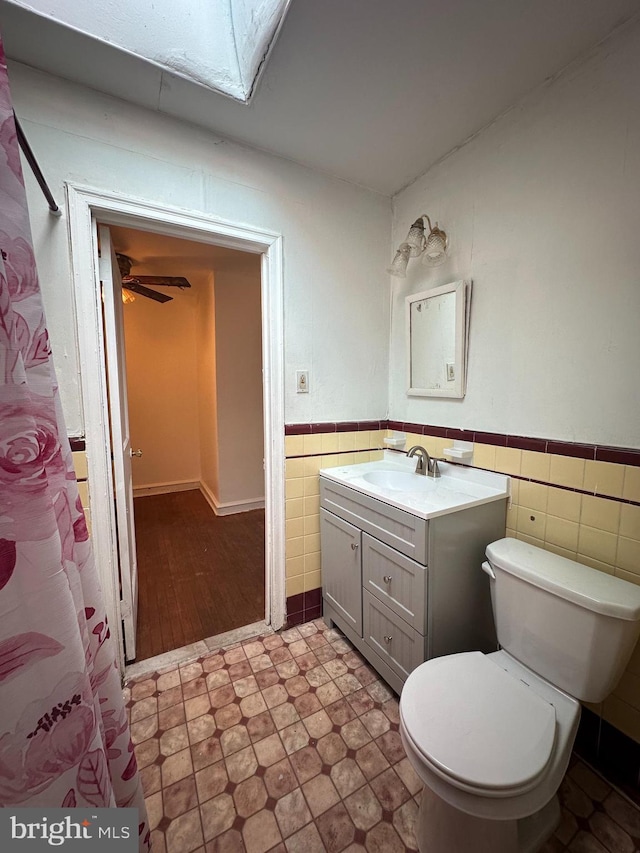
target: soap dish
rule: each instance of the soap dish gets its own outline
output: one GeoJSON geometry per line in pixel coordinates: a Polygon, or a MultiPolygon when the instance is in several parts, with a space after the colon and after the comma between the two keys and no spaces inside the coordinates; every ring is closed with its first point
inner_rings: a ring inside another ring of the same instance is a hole
{"type": "Polygon", "coordinates": [[[449,458],[456,461],[470,461],[473,457],[473,450],[453,447],[444,450],[444,455],[449,458]]]}
{"type": "Polygon", "coordinates": [[[386,447],[394,448],[398,449],[404,447],[406,442],[406,435],[400,436],[394,436],[384,437],[383,442],[386,447]]]}

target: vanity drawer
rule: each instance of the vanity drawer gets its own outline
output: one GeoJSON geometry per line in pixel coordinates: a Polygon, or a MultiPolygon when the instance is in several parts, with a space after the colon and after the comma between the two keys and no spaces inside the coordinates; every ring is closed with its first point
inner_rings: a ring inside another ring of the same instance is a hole
{"type": "Polygon", "coordinates": [[[321,476],[320,481],[321,507],[354,525],[379,540],[422,564],[426,564],[427,546],[427,521],[348,487],[321,476]]]}
{"type": "Polygon", "coordinates": [[[363,583],[365,588],[420,633],[426,633],[425,626],[427,571],[425,567],[403,555],[367,534],[363,534],[362,542],[363,554],[363,583]]]}
{"type": "Polygon", "coordinates": [[[365,590],[363,590],[364,639],[367,645],[404,681],[413,669],[425,660],[425,637],[416,631],[389,608],[365,590]]]}

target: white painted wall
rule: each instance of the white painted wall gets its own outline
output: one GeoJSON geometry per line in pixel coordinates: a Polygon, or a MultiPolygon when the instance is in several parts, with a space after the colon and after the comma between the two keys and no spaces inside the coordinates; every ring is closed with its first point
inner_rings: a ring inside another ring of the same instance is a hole
{"type": "Polygon", "coordinates": [[[218,464],[219,476],[217,497],[222,504],[264,500],[264,474],[263,465],[264,449],[262,369],[261,290],[260,257],[245,255],[235,262],[216,267],[215,275],[216,377],[218,432],[218,464]]]}
{"type": "MultiPolygon", "coordinates": [[[[208,132],[16,64],[9,65],[15,109],[57,200],[64,202],[64,181],[72,181],[178,207],[207,213],[281,233],[284,239],[285,333],[285,417],[287,422],[350,420],[385,417],[387,407],[389,288],[385,269],[390,251],[390,199],[270,155],[222,140],[208,132]],[[311,394],[295,394],[295,370],[310,370],[311,394]]],[[[32,175],[25,175],[35,247],[64,409],[70,434],[77,435],[83,432],[66,218],[52,219],[32,175]]]]}
{"type": "MultiPolygon", "coordinates": [[[[171,289],[172,301],[162,304],[140,296],[124,307],[129,412],[132,446],[143,450],[143,456],[132,463],[134,489],[165,488],[188,483],[201,483],[217,505],[264,501],[261,276],[259,256],[235,252],[235,257],[220,261],[213,273],[189,273],[190,290],[171,289]]],[[[158,263],[151,269],[138,262],[135,270],[142,275],[157,272],[158,263]]],[[[186,254],[190,244],[185,242],[186,254]]]]}
{"type": "Polygon", "coordinates": [[[206,493],[216,498],[218,494],[218,429],[216,375],[215,301],[214,276],[211,272],[206,286],[198,289],[198,303],[196,337],[197,359],[198,409],[198,427],[200,454],[200,480],[206,493]]]}
{"type": "Polygon", "coordinates": [[[394,198],[393,244],[401,242],[414,218],[426,211],[450,234],[451,256],[444,267],[429,270],[416,261],[410,262],[407,280],[393,280],[392,335],[390,374],[390,416],[394,419],[521,435],[636,447],[640,446],[640,396],[636,391],[640,360],[640,240],[638,236],[640,210],[640,25],[607,41],[585,61],[537,91],[394,198]],[[404,296],[462,277],[474,280],[467,394],[464,400],[407,398],[405,385],[404,296]]]}
{"type": "MultiPolygon", "coordinates": [[[[132,460],[133,488],[161,487],[188,482],[198,482],[200,478],[200,461],[198,415],[196,336],[197,298],[193,291],[176,289],[172,293],[173,301],[162,304],[137,295],[135,302],[123,306],[125,334],[129,415],[132,449],[142,449],[143,456],[132,460]]],[[[148,274],[143,265],[139,265],[138,274],[148,274]]]]}

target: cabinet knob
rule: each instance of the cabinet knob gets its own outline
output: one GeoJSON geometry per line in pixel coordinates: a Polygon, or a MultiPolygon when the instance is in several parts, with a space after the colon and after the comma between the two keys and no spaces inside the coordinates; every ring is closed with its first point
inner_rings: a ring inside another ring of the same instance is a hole
{"type": "Polygon", "coordinates": [[[385,575],[384,574],[383,579],[386,584],[390,584],[392,580],[392,576],[390,575],[385,575]]]}
{"type": "Polygon", "coordinates": [[[358,543],[351,543],[351,548],[354,552],[355,551],[358,549],[358,543]]]}
{"type": "Polygon", "coordinates": [[[388,635],[384,635],[383,640],[384,638],[385,643],[390,644],[393,638],[393,637],[388,635]]]}

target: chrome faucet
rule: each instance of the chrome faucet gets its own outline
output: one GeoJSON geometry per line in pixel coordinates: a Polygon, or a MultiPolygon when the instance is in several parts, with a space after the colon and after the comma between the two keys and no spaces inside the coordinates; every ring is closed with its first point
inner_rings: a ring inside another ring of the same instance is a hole
{"type": "Polygon", "coordinates": [[[418,456],[415,473],[421,475],[427,475],[433,478],[438,478],[441,476],[438,465],[439,460],[431,458],[426,449],[420,445],[415,445],[406,452],[408,457],[418,456]]]}

